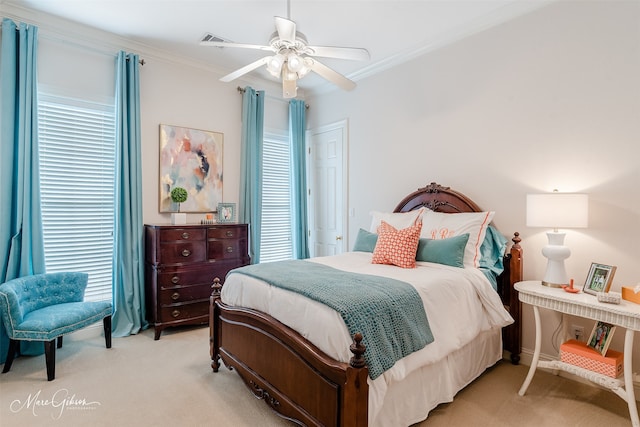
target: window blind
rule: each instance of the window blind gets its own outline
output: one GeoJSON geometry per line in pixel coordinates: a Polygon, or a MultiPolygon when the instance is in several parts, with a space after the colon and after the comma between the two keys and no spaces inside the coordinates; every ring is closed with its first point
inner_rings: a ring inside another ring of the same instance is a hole
{"type": "Polygon", "coordinates": [[[114,105],[101,104],[40,93],[38,106],[40,170],[45,259],[47,272],[68,271],[81,271],[89,273],[89,281],[85,295],[86,301],[112,300],[112,264],[114,241],[115,119],[114,105]]]}
{"type": "Polygon", "coordinates": [[[291,153],[288,138],[283,136],[265,134],[263,144],[263,182],[262,221],[260,249],[260,262],[268,262],[291,259],[293,255],[292,244],[291,195],[291,153]]]}

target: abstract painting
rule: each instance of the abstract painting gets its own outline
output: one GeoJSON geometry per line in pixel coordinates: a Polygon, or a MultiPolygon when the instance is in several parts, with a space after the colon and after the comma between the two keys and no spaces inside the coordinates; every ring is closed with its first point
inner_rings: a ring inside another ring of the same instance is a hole
{"type": "Polygon", "coordinates": [[[222,202],[223,184],[223,133],[160,124],[160,167],[159,171],[160,193],[160,212],[195,212],[216,212],[218,203],[222,202]],[[183,187],[188,193],[187,200],[179,205],[171,201],[170,192],[177,187],[183,187]]]}

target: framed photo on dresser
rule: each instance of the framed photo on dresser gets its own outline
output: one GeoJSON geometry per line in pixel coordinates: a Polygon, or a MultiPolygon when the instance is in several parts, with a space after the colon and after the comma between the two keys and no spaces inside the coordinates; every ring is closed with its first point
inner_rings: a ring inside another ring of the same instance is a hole
{"type": "Polygon", "coordinates": [[[236,203],[219,203],[217,208],[218,218],[218,223],[235,223],[236,213],[236,203]]]}
{"type": "Polygon", "coordinates": [[[616,267],[597,263],[592,263],[586,280],[583,289],[584,292],[596,296],[598,292],[608,292],[612,283],[614,275],[615,275],[616,267]]]}

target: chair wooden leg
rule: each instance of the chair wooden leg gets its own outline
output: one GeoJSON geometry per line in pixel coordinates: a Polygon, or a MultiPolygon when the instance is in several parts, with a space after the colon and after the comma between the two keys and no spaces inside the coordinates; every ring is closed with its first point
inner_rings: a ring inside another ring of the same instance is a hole
{"type": "Polygon", "coordinates": [[[8,373],[12,365],[15,355],[17,352],[19,348],[19,341],[17,340],[10,339],[9,344],[8,351],[6,359],[2,373],[8,373]]]}
{"type": "Polygon", "coordinates": [[[59,336],[57,339],[57,347],[58,349],[62,347],[63,343],[63,336],[59,336]]]}
{"type": "Polygon", "coordinates": [[[56,349],[55,340],[54,338],[53,340],[44,342],[47,373],[47,377],[48,381],[52,381],[55,377],[55,353],[56,349]]]}
{"type": "Polygon", "coordinates": [[[111,340],[112,336],[111,325],[112,316],[108,316],[103,319],[103,322],[104,332],[105,338],[106,348],[111,348],[112,346],[111,340]]]}

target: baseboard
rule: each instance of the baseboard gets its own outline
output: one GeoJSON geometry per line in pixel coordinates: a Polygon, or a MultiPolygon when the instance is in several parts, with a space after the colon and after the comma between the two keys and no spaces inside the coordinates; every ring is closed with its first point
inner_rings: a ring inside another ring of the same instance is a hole
{"type": "MultiPolygon", "coordinates": [[[[560,371],[556,373],[561,377],[569,379],[598,388],[603,388],[592,382],[563,371],[560,371]]],[[[520,363],[527,366],[530,366],[533,358],[533,351],[528,349],[522,349],[520,363]]],[[[640,401],[640,375],[634,372],[634,390],[636,401],[640,401]]],[[[539,359],[543,361],[557,360],[557,356],[553,356],[541,353],[539,359]]],[[[547,372],[552,373],[550,369],[538,368],[547,372]]]]}

